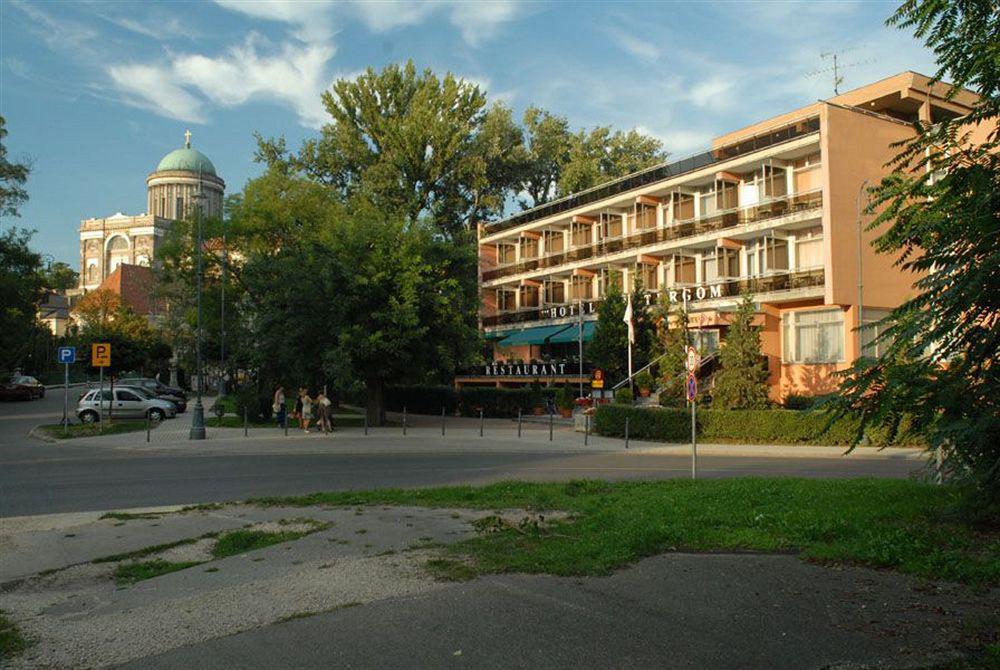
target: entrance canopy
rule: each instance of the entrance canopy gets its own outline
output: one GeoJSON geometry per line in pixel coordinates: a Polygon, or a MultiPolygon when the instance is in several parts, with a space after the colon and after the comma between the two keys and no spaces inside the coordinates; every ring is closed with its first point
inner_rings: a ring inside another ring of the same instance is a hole
{"type": "MultiPolygon", "coordinates": [[[[508,331],[509,333],[503,340],[499,342],[500,346],[535,345],[540,345],[552,341],[551,338],[557,334],[571,327],[564,324],[550,326],[543,326],[528,328],[516,331],[508,331]]],[[[574,330],[575,337],[575,326],[573,326],[574,330]]]]}
{"type": "MultiPolygon", "coordinates": [[[[548,342],[552,344],[563,343],[574,343],[578,341],[579,333],[579,324],[572,324],[563,330],[549,338],[548,342]]],[[[583,323],[583,340],[588,341],[592,339],[596,328],[596,321],[587,321],[583,323]]]]}

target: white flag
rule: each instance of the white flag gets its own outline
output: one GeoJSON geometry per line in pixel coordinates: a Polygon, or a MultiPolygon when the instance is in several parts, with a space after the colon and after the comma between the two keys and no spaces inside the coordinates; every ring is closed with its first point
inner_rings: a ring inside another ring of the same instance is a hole
{"type": "Polygon", "coordinates": [[[635,344],[635,336],[633,318],[633,313],[631,300],[631,296],[628,296],[627,301],[627,306],[625,311],[623,321],[628,325],[628,340],[630,344],[635,344]]]}

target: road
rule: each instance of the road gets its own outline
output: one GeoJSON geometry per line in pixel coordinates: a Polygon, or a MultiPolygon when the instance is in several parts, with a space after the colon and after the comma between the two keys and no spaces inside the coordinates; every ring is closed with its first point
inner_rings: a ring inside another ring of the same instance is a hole
{"type": "MultiPolygon", "coordinates": [[[[0,508],[5,516],[14,516],[223,501],[268,495],[304,494],[315,491],[438,485],[479,484],[506,479],[523,479],[536,481],[599,478],[613,480],[689,477],[691,459],[682,448],[666,454],[625,452],[620,441],[591,438],[589,449],[583,449],[580,436],[564,428],[557,429],[555,442],[548,442],[547,426],[526,426],[524,439],[518,440],[511,422],[487,422],[488,437],[478,437],[478,424],[455,421],[455,429],[442,439],[436,421],[412,428],[405,438],[398,429],[380,429],[365,437],[360,429],[346,429],[330,439],[318,435],[277,438],[277,431],[266,437],[193,443],[163,433],[148,446],[141,435],[121,435],[49,444],[26,435],[37,424],[58,422],[62,413],[61,393],[52,393],[39,401],[0,403],[0,508]]],[[[921,465],[916,461],[890,457],[828,458],[720,454],[700,456],[699,476],[908,477],[921,465]]],[[[191,415],[185,414],[169,423],[176,436],[182,433],[191,415]]]]}

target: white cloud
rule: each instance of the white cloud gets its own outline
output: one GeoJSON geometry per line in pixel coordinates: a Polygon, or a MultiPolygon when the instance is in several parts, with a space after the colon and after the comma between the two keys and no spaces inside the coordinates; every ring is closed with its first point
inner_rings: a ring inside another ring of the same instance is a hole
{"type": "Polygon", "coordinates": [[[451,23],[458,28],[465,42],[473,46],[484,40],[494,37],[502,25],[515,19],[520,13],[522,4],[510,0],[474,1],[464,2],[459,0],[451,3],[450,18],[451,23]]]}
{"type": "Polygon", "coordinates": [[[715,78],[696,83],[685,97],[698,107],[708,107],[720,109],[730,106],[731,102],[730,92],[734,89],[734,82],[727,80],[715,78]]]}
{"type": "Polygon", "coordinates": [[[659,133],[642,126],[637,126],[636,131],[655,137],[661,141],[665,150],[669,152],[671,161],[692,153],[707,149],[714,134],[708,132],[685,129],[677,129],[659,133]]]}
{"type": "Polygon", "coordinates": [[[202,122],[204,118],[203,106],[201,101],[179,85],[174,74],[170,68],[155,65],[141,64],[125,64],[108,67],[108,74],[118,87],[126,96],[126,102],[175,119],[194,122],[202,122]]]}
{"type": "Polygon", "coordinates": [[[620,47],[627,52],[639,58],[650,61],[658,59],[661,53],[660,49],[656,45],[622,29],[613,27],[609,27],[605,30],[613,39],[616,45],[620,47]]]}

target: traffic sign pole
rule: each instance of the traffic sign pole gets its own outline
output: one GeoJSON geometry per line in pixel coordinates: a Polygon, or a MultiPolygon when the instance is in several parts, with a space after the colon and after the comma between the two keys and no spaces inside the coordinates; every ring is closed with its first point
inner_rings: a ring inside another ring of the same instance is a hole
{"type": "Polygon", "coordinates": [[[696,400],[691,400],[691,421],[692,467],[692,478],[693,480],[697,479],[697,455],[696,432],[696,400]]]}
{"type": "Polygon", "coordinates": [[[64,366],[65,370],[64,383],[64,415],[63,419],[64,427],[64,435],[68,434],[68,408],[69,404],[68,400],[69,374],[69,363],[65,363],[64,366]]]}

